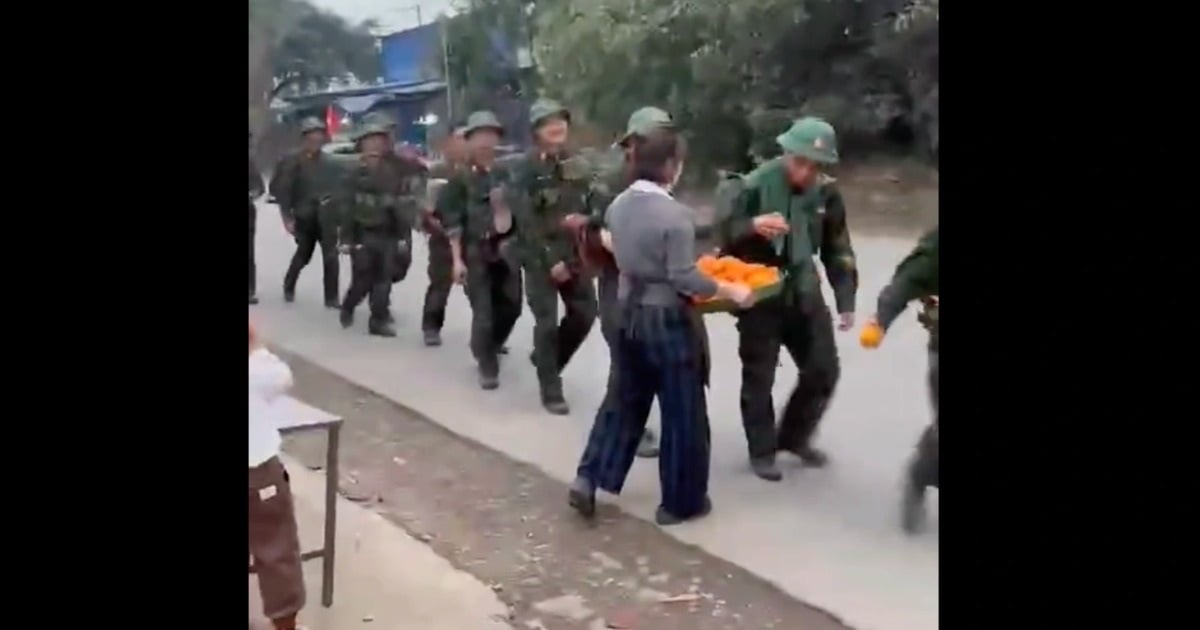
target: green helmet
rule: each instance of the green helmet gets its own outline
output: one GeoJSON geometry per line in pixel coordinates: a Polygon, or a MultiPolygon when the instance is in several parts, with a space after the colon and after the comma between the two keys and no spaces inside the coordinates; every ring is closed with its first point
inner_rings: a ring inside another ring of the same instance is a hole
{"type": "Polygon", "coordinates": [[[530,120],[532,127],[536,129],[539,125],[547,119],[554,116],[560,116],[569,123],[570,121],[570,111],[554,100],[545,98],[539,98],[533,104],[530,109],[530,120]]]}
{"type": "Polygon", "coordinates": [[[839,159],[835,129],[828,123],[820,118],[806,117],[795,121],[788,130],[778,136],[775,140],[783,150],[787,153],[807,158],[821,164],[836,164],[839,159]]]}
{"type": "Polygon", "coordinates": [[[626,131],[617,144],[621,146],[626,145],[629,139],[634,136],[644,136],[658,129],[674,127],[674,123],[670,115],[665,111],[657,107],[647,106],[634,111],[629,118],[626,131]]]}
{"type": "Polygon", "coordinates": [[[326,132],[326,125],[316,117],[305,117],[300,124],[300,131],[302,135],[315,131],[326,132]]]}
{"type": "Polygon", "coordinates": [[[493,112],[485,110],[472,112],[468,117],[463,136],[468,137],[477,130],[484,129],[491,129],[497,132],[498,134],[503,135],[504,129],[497,117],[493,112]]]}
{"type": "Polygon", "coordinates": [[[383,112],[379,111],[367,113],[362,122],[366,125],[376,125],[390,129],[394,129],[397,125],[395,121],[390,116],[383,112]]]}
{"type": "Polygon", "coordinates": [[[392,132],[391,128],[383,124],[366,122],[355,129],[352,135],[352,140],[356,143],[360,141],[364,138],[371,135],[388,135],[392,132]]]}

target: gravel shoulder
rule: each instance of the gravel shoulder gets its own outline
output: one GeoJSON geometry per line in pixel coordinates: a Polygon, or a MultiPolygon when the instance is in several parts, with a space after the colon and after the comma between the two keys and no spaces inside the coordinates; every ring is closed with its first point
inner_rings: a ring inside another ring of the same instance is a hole
{"type": "MultiPolygon", "coordinates": [[[[511,624],[517,628],[559,630],[615,628],[669,630],[762,629],[850,630],[828,613],[795,600],[747,571],[665,535],[657,526],[630,516],[603,501],[595,524],[584,523],[566,504],[566,486],[533,468],[450,432],[418,414],[355,385],[295,355],[278,350],[294,369],[296,397],[345,417],[341,448],[342,494],[374,510],[428,545],[454,565],[488,584],[509,607],[511,624]]],[[[286,439],[284,450],[311,469],[320,469],[324,451],[323,437],[301,435],[286,439]]]]}

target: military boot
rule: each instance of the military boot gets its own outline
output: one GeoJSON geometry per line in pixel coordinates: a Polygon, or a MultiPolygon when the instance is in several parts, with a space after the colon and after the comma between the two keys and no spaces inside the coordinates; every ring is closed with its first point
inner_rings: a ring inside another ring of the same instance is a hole
{"type": "Polygon", "coordinates": [[[295,299],[295,292],[294,288],[290,288],[285,287],[283,291],[283,295],[285,303],[294,303],[295,299]]]}
{"type": "Polygon", "coordinates": [[[397,333],[391,323],[385,317],[378,320],[372,319],[368,324],[368,331],[370,335],[385,337],[395,337],[397,333]]]}
{"type": "Polygon", "coordinates": [[[566,415],[570,413],[570,408],[563,395],[557,392],[543,392],[541,396],[543,407],[550,413],[556,415],[566,415]]]}
{"type": "Polygon", "coordinates": [[[479,374],[479,383],[482,389],[487,390],[496,390],[499,386],[499,381],[498,374],[480,369],[479,374]]]}
{"type": "Polygon", "coordinates": [[[354,322],[354,311],[343,306],[340,311],[339,316],[340,325],[345,329],[350,328],[354,322]]]}
{"type": "Polygon", "coordinates": [[[782,474],[777,466],[776,459],[774,456],[764,456],[762,457],[756,457],[751,459],[751,467],[755,475],[762,479],[774,482],[779,482],[782,478],[782,474]]]}
{"type": "Polygon", "coordinates": [[[442,341],[440,331],[432,329],[423,331],[425,346],[434,347],[442,345],[442,341]]]}
{"type": "Polygon", "coordinates": [[[255,305],[259,303],[259,301],[256,295],[254,294],[250,294],[249,297],[249,302],[248,300],[249,305],[255,305]]]}
{"type": "Polygon", "coordinates": [[[792,453],[800,459],[803,466],[813,468],[822,468],[828,465],[829,461],[828,455],[822,450],[812,446],[808,445],[802,447],[790,448],[780,448],[779,450],[792,453]]]}
{"type": "Polygon", "coordinates": [[[325,307],[329,309],[336,309],[340,308],[340,301],[336,298],[326,298],[325,303],[325,307]]]}

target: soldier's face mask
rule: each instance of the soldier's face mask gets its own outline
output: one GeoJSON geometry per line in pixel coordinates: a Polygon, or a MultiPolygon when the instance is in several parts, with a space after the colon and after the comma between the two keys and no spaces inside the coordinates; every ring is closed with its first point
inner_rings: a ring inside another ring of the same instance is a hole
{"type": "Polygon", "coordinates": [[[562,147],[567,141],[569,134],[569,123],[565,120],[559,117],[553,117],[540,124],[536,132],[538,142],[544,147],[550,149],[556,149],[562,147]]]}
{"type": "Polygon", "coordinates": [[[804,157],[789,154],[785,156],[785,166],[787,173],[789,182],[794,186],[801,188],[807,188],[816,182],[821,172],[820,165],[804,157]]]}

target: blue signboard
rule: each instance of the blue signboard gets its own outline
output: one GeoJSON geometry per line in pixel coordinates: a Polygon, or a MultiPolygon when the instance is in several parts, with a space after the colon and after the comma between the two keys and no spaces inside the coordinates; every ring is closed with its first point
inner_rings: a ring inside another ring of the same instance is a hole
{"type": "Polygon", "coordinates": [[[442,78],[443,70],[441,35],[441,28],[437,22],[384,36],[380,40],[380,52],[383,78],[386,83],[407,84],[442,78]]]}

